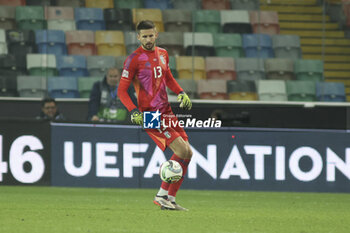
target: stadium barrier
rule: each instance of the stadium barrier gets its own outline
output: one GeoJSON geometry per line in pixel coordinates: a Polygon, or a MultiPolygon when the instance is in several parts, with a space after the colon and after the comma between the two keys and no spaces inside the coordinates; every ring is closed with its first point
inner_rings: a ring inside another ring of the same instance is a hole
{"type": "MultiPolygon", "coordinates": [[[[193,107],[190,113],[194,117],[206,119],[214,114],[221,116],[224,126],[243,127],[287,128],[329,129],[350,129],[350,103],[305,102],[294,102],[290,101],[286,102],[272,101],[247,101],[193,100],[193,107]]],[[[41,99],[37,98],[22,98],[0,97],[0,109],[4,109],[0,113],[0,118],[8,119],[17,118],[35,118],[39,114],[41,107],[41,99]]],[[[69,122],[87,122],[88,104],[88,99],[57,99],[58,107],[60,111],[66,118],[69,122]]],[[[175,113],[189,114],[180,110],[176,98],[170,102],[172,108],[175,113]]]]}
{"type": "Polygon", "coordinates": [[[0,120],[0,185],[33,185],[51,185],[51,144],[50,125],[49,121],[33,120],[5,119],[7,120],[0,120]]]}
{"type": "MultiPolygon", "coordinates": [[[[190,189],[250,190],[273,191],[341,192],[350,192],[350,147],[347,147],[350,137],[349,130],[282,129],[262,128],[242,128],[225,127],[216,129],[186,128],[194,154],[187,173],[183,188],[190,189]]],[[[136,126],[96,124],[53,123],[37,122],[23,123],[2,121],[0,139],[2,149],[0,158],[1,184],[28,184],[76,187],[149,188],[158,188],[160,183],[158,172],[160,164],[171,156],[171,151],[162,152],[142,129],[136,126]],[[51,131],[51,137],[47,134],[51,131]]]]}

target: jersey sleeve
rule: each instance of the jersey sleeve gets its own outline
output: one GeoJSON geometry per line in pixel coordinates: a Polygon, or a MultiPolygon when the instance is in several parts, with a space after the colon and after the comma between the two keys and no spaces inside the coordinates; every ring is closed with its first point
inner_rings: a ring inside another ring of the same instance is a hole
{"type": "Polygon", "coordinates": [[[166,83],[167,87],[175,93],[178,94],[183,91],[183,90],[177,82],[173,76],[170,69],[169,64],[169,57],[167,53],[166,56],[167,65],[166,78],[166,83]]]}
{"type": "Polygon", "coordinates": [[[129,97],[128,89],[136,73],[136,64],[134,60],[135,54],[132,54],[125,60],[123,69],[122,74],[118,88],[118,96],[121,101],[128,110],[131,111],[136,108],[137,108],[135,104],[133,102],[130,96],[129,97]]]}

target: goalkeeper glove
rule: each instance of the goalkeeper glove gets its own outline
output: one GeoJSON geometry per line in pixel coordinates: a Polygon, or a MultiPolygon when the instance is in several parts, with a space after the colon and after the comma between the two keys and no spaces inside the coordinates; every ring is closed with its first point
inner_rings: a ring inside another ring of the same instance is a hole
{"type": "Polygon", "coordinates": [[[142,126],[143,124],[143,115],[139,110],[135,108],[135,109],[131,111],[131,122],[135,124],[140,125],[142,126]]]}
{"type": "Polygon", "coordinates": [[[190,110],[192,108],[192,104],[190,99],[186,93],[184,92],[180,92],[180,93],[177,98],[178,102],[182,102],[180,104],[180,108],[182,108],[186,110],[190,110]]]}

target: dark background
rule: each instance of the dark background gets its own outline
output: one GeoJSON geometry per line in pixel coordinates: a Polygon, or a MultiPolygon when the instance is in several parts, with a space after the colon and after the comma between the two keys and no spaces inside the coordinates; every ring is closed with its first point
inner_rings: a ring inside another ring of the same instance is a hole
{"type": "MultiPolygon", "coordinates": [[[[226,101],[222,102],[199,101],[193,100],[193,109],[189,112],[183,111],[178,108],[178,103],[172,103],[174,113],[186,114],[190,114],[198,119],[205,119],[215,116],[223,121],[223,126],[246,127],[290,128],[321,129],[350,129],[350,120],[349,116],[350,105],[344,104],[336,104],[328,105],[325,103],[312,103],[315,107],[305,107],[304,103],[289,102],[283,103],[266,103],[253,102],[247,103],[226,101]]],[[[21,118],[32,119],[39,115],[41,106],[40,99],[36,100],[4,98],[0,100],[0,118],[21,118]]],[[[75,100],[57,100],[59,109],[70,122],[87,122],[88,99],[75,100]]]]}
{"type": "MultiPolygon", "coordinates": [[[[32,120],[10,119],[4,120],[0,119],[0,133],[3,137],[3,141],[2,154],[3,156],[2,160],[8,162],[8,171],[6,174],[2,174],[3,176],[3,180],[0,184],[7,185],[11,184],[16,184],[27,185],[22,183],[18,181],[12,176],[9,161],[9,151],[12,144],[15,139],[21,136],[26,135],[31,135],[37,137],[41,142],[43,146],[43,150],[36,151],[42,158],[44,162],[45,166],[45,171],[41,179],[35,183],[29,185],[51,185],[51,147],[50,122],[41,120],[32,120]]],[[[26,163],[22,164],[25,171],[29,171],[31,167],[30,163],[26,163]]],[[[24,152],[27,151],[25,147],[24,152]]],[[[29,147],[26,148],[29,150],[29,147]]]]}

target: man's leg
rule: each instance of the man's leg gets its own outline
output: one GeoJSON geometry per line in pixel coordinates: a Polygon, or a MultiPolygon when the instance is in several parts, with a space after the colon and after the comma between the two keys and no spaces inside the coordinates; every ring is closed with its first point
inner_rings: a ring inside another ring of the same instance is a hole
{"type": "Polygon", "coordinates": [[[182,167],[183,171],[183,176],[181,180],[173,184],[170,184],[163,181],[160,189],[157,195],[162,196],[167,195],[170,202],[171,201],[172,202],[177,210],[188,210],[176,204],[175,200],[177,191],[178,191],[183,181],[185,174],[186,174],[188,165],[192,156],[192,151],[188,142],[189,141],[185,141],[182,137],[178,137],[171,143],[170,143],[169,147],[174,153],[170,159],[179,162],[182,167]]]}
{"type": "MultiPolygon", "coordinates": [[[[174,160],[179,162],[183,169],[183,176],[186,174],[187,168],[192,155],[192,151],[187,139],[188,138],[183,128],[179,127],[173,128],[166,128],[162,130],[154,131],[151,130],[147,131],[149,135],[163,151],[165,150],[167,145],[174,153],[170,159],[174,160]],[[169,141],[169,143],[164,144],[164,141],[159,140],[159,138],[163,138],[167,141],[169,141]]],[[[170,193],[174,195],[170,197],[175,204],[175,198],[177,190],[179,189],[182,183],[183,179],[175,184],[171,184],[164,182],[162,182],[161,186],[153,202],[163,208],[165,203],[164,199],[168,201],[168,204],[173,205],[168,199],[168,190],[170,190],[170,187],[173,186],[170,193]],[[164,203],[162,206],[160,202],[164,203]]],[[[173,209],[177,206],[173,206],[173,208],[165,208],[168,209],[173,209]]],[[[179,209],[178,207],[174,209],[179,209]]]]}
{"type": "Polygon", "coordinates": [[[176,194],[180,187],[182,183],[192,156],[192,151],[188,142],[179,137],[179,140],[174,140],[169,146],[172,150],[174,153],[171,159],[176,161],[179,162],[182,167],[183,171],[183,176],[181,180],[175,183],[170,185],[168,191],[168,196],[170,200],[170,201],[175,202],[175,200],[176,194]]]}

